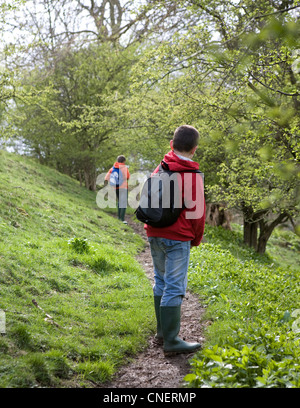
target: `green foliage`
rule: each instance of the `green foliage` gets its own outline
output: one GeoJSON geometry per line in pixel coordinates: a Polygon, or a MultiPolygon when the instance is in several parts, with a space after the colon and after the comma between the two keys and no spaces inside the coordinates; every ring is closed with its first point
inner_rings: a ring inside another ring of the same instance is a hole
{"type": "MultiPolygon", "coordinates": [[[[205,176],[207,198],[212,201],[223,201],[232,207],[242,210],[245,220],[259,219],[261,233],[268,224],[282,215],[297,218],[299,214],[299,83],[299,22],[296,15],[298,0],[288,12],[281,0],[258,0],[225,4],[218,0],[198,2],[176,2],[175,9],[186,8],[190,19],[184,30],[177,30],[173,23],[173,10],[167,19],[169,1],[147,2],[139,17],[161,20],[173,35],[153,37],[136,47],[122,47],[118,42],[59,48],[31,71],[17,72],[21,81],[18,85],[12,77],[13,70],[2,70],[0,77],[0,102],[8,101],[14,92],[16,104],[2,103],[0,111],[3,124],[2,137],[19,134],[24,140],[28,152],[47,164],[78,179],[90,189],[95,189],[96,173],[106,170],[119,152],[131,154],[132,168],[152,169],[168,149],[174,129],[183,123],[192,124],[200,130],[200,142],[196,157],[205,176]]],[[[105,214],[91,210],[91,196],[84,193],[68,179],[55,172],[51,173],[19,158],[14,160],[1,156],[0,166],[2,186],[0,232],[1,266],[5,272],[0,274],[1,294],[11,302],[15,298],[20,302],[16,322],[11,332],[12,343],[37,352],[42,348],[50,347],[46,334],[37,339],[28,326],[28,305],[33,296],[45,298],[45,307],[62,299],[62,319],[73,314],[67,299],[80,303],[90,299],[111,311],[119,310],[124,301],[118,297],[101,302],[88,285],[97,286],[104,282],[113,294],[122,287],[129,291],[134,283],[133,276],[127,279],[130,261],[123,252],[125,244],[130,256],[141,244],[135,236],[128,239],[126,227],[122,228],[105,214]],[[121,263],[108,251],[117,248],[122,257],[121,263]],[[35,183],[45,178],[47,182],[45,192],[41,187],[45,182],[35,183]],[[79,237],[68,244],[68,239],[79,237]]],[[[232,243],[220,233],[224,247],[203,246],[203,254],[209,258],[203,278],[193,277],[195,288],[199,278],[210,308],[217,310],[220,301],[230,319],[218,326],[221,334],[240,321],[252,321],[251,307],[257,311],[264,328],[269,310],[275,320],[273,329],[282,335],[280,321],[290,329],[293,320],[283,316],[293,316],[294,273],[299,265],[289,256],[300,246],[295,238],[275,237],[281,246],[280,257],[272,237],[267,249],[275,262],[285,261],[289,268],[279,267],[273,277],[268,257],[262,258],[242,246],[241,236],[231,235],[232,243]],[[275,289],[276,278],[280,287],[292,289],[290,303],[284,288],[282,302],[275,289]],[[245,306],[244,291],[254,305],[245,306]]],[[[86,353],[79,344],[66,341],[67,352],[77,361],[84,355],[102,356],[102,348],[92,347],[86,353]]],[[[11,344],[4,343],[5,361],[3,372],[7,372],[11,360],[7,354],[11,344]]],[[[35,375],[31,369],[23,384],[32,384],[35,375]]],[[[247,352],[243,345],[238,346],[239,359],[247,352]]],[[[3,374],[9,383],[17,384],[10,374],[3,374]]],[[[265,373],[260,371],[256,376],[263,385],[265,373]]],[[[102,325],[98,322],[96,333],[106,333],[102,325]]],[[[25,372],[24,361],[13,370],[25,372]]],[[[256,353],[256,345],[250,344],[247,353],[256,353]]],[[[119,349],[130,350],[128,339],[119,349]]],[[[5,8],[1,8],[0,18],[5,21],[5,8]]],[[[79,320],[84,321],[86,314],[78,312],[79,320]]],[[[265,241],[271,229],[265,228],[265,241]]],[[[246,384],[241,375],[239,384],[246,384]]],[[[218,348],[215,353],[225,357],[218,348]]]]}
{"type": "MultiPolygon", "coordinates": [[[[270,218],[281,220],[281,213],[298,219],[299,213],[299,103],[299,74],[298,70],[299,24],[293,12],[283,12],[280,2],[257,1],[229,5],[225,9],[219,1],[207,2],[195,2],[187,4],[193,14],[198,17],[195,25],[175,34],[171,41],[161,41],[148,47],[132,71],[135,80],[133,84],[135,91],[142,91],[142,101],[137,108],[140,118],[149,125],[155,121],[164,137],[182,123],[190,123],[200,130],[200,143],[195,157],[205,175],[206,185],[206,195],[209,201],[225,203],[232,208],[242,211],[246,221],[253,222],[256,216],[265,227],[256,250],[264,251],[264,241],[269,235],[270,218]],[[149,110],[145,113],[144,107],[146,103],[149,110]],[[218,33],[213,38],[211,33],[218,33]]],[[[163,7],[166,2],[156,2],[163,7]]]]}
{"type": "Polygon", "coordinates": [[[47,58],[44,65],[22,74],[22,86],[19,90],[16,107],[6,119],[25,140],[31,154],[48,164],[81,180],[90,189],[95,189],[96,172],[106,171],[119,152],[130,155],[131,168],[151,170],[169,148],[169,143],[175,128],[183,123],[189,123],[199,128],[201,137],[196,158],[205,174],[207,198],[212,201],[223,201],[232,207],[242,210],[246,219],[248,212],[256,216],[258,212],[263,223],[268,223],[270,216],[275,218],[283,214],[296,218],[299,214],[299,192],[297,187],[299,178],[299,55],[299,23],[293,10],[283,9],[280,1],[241,2],[224,7],[219,0],[198,2],[176,2],[174,10],[186,19],[185,30],[177,30],[170,25],[169,3],[164,1],[148,2],[140,9],[141,18],[151,15],[149,22],[157,19],[164,22],[163,38],[152,36],[138,45],[123,47],[121,42],[94,43],[88,46],[62,47],[57,49],[51,65],[47,58]]]}
{"type": "Polygon", "coordinates": [[[62,351],[54,349],[46,353],[45,359],[47,362],[49,366],[49,370],[53,376],[53,377],[57,377],[62,379],[66,379],[72,376],[72,371],[69,363],[68,360],[62,351]]]}
{"type": "Polygon", "coordinates": [[[88,362],[80,363],[78,364],[77,368],[78,374],[79,372],[83,379],[87,380],[91,380],[99,383],[104,382],[111,378],[111,377],[114,372],[113,368],[109,362],[94,362],[86,361],[88,362]]]}
{"type": "MultiPolygon", "coordinates": [[[[202,354],[203,360],[195,360],[192,364],[196,374],[189,374],[184,378],[194,387],[249,388],[299,388],[300,383],[299,376],[299,365],[294,361],[299,361],[299,340],[291,339],[284,336],[275,336],[267,335],[268,344],[266,348],[263,344],[253,345],[249,346],[242,343],[233,347],[229,345],[222,347],[215,346],[209,349],[205,349],[202,354]]],[[[254,333],[258,335],[261,333],[254,333]]]]}
{"type": "MultiPolygon", "coordinates": [[[[276,261],[269,255],[260,256],[242,244],[241,233],[206,226],[206,237],[208,242],[193,250],[189,278],[189,284],[200,296],[207,307],[206,318],[212,321],[207,332],[207,343],[192,361],[193,373],[184,378],[191,387],[227,387],[231,388],[250,387],[287,387],[298,388],[300,384],[300,342],[299,333],[295,329],[297,317],[294,312],[300,309],[299,264],[299,252],[297,248],[300,242],[296,235],[286,231],[282,234],[282,238],[289,236],[295,244],[289,253],[290,257],[295,257],[295,264],[290,260],[290,265],[278,257],[276,261]]],[[[281,252],[275,239],[270,242],[276,252],[281,252]]]]}
{"type": "Polygon", "coordinates": [[[32,340],[30,332],[28,330],[27,326],[23,324],[19,324],[14,326],[11,331],[11,335],[14,339],[18,347],[22,349],[31,348],[32,340]]]}
{"type": "Polygon", "coordinates": [[[14,108],[10,110],[9,122],[13,123],[15,127],[15,135],[19,134],[27,148],[27,153],[37,158],[42,162],[83,181],[88,189],[95,190],[96,173],[107,170],[118,154],[124,133],[117,129],[123,122],[123,103],[124,95],[128,89],[128,76],[133,52],[131,48],[123,48],[117,44],[105,43],[72,50],[68,48],[64,48],[57,51],[59,55],[53,69],[47,65],[42,68],[33,69],[30,75],[25,75],[22,85],[18,90],[19,94],[14,108]]]}
{"type": "Polygon", "coordinates": [[[87,241],[87,239],[83,239],[75,237],[68,241],[68,243],[73,250],[78,253],[89,253],[90,249],[90,247],[87,241]]]}
{"type": "Polygon", "coordinates": [[[26,357],[26,361],[32,371],[37,382],[43,386],[49,386],[51,383],[51,379],[48,366],[47,365],[45,361],[45,356],[41,353],[33,353],[27,356],[26,357]]]}

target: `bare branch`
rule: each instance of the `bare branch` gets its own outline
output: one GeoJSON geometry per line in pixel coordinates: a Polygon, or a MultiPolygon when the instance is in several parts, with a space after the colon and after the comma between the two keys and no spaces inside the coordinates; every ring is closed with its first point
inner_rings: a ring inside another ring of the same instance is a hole
{"type": "Polygon", "coordinates": [[[272,91],[283,95],[288,96],[294,97],[295,96],[299,96],[300,94],[299,92],[293,93],[293,94],[285,92],[278,90],[275,89],[267,85],[261,81],[255,76],[251,73],[249,73],[251,77],[266,88],[272,91]]]}

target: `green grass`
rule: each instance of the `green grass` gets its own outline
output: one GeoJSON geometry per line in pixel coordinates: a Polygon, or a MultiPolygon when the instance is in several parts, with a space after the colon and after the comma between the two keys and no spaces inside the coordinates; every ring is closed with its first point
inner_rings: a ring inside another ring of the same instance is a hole
{"type": "Polygon", "coordinates": [[[96,204],[96,194],[80,187],[76,181],[51,169],[40,165],[34,160],[0,151],[0,181],[1,185],[0,210],[0,308],[6,312],[6,335],[0,335],[0,387],[59,387],[70,386],[91,387],[96,383],[108,380],[118,368],[145,346],[147,338],[154,329],[154,320],[151,285],[134,257],[143,246],[143,240],[128,227],[98,208],[96,204]]]}
{"type": "Polygon", "coordinates": [[[278,230],[270,240],[266,255],[259,255],[244,245],[242,241],[242,233],[236,225],[235,231],[227,231],[223,229],[206,226],[205,236],[207,242],[192,250],[189,284],[192,289],[198,293],[207,309],[204,318],[210,322],[206,334],[206,342],[203,348],[192,361],[192,373],[185,378],[188,386],[197,387],[240,388],[247,387],[280,388],[284,387],[293,388],[300,388],[300,273],[299,260],[300,238],[291,232],[278,230]]]}
{"type": "MultiPolygon", "coordinates": [[[[40,165],[34,160],[0,151],[0,309],[6,313],[6,335],[0,335],[0,387],[92,387],[111,378],[116,371],[146,345],[146,340],[155,327],[151,285],[134,257],[145,243],[127,226],[109,215],[114,211],[103,212],[96,206],[96,194],[80,187],[76,181],[51,169],[40,165]]],[[[189,276],[189,288],[198,293],[206,311],[203,321],[210,322],[205,335],[206,341],[202,350],[191,361],[193,372],[186,377],[187,387],[300,387],[300,314],[299,261],[300,239],[289,231],[277,229],[268,243],[267,254],[261,256],[242,244],[242,230],[236,225],[232,231],[206,226],[205,236],[206,242],[192,249],[189,276]]]]}

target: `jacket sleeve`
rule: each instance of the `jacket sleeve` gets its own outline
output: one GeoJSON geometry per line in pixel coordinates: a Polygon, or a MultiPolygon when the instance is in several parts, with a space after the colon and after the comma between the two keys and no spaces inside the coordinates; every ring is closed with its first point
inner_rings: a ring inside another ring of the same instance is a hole
{"type": "Polygon", "coordinates": [[[199,246],[203,237],[204,233],[205,225],[205,221],[206,205],[204,200],[204,212],[201,218],[197,220],[194,220],[197,222],[193,223],[194,229],[195,238],[191,241],[191,246],[199,246]]]}
{"type": "Polygon", "coordinates": [[[107,173],[105,177],[105,180],[108,181],[109,181],[111,172],[112,172],[112,167],[107,173]]]}
{"type": "Polygon", "coordinates": [[[191,243],[192,246],[197,246],[200,244],[203,237],[205,225],[205,220],[206,208],[204,192],[204,185],[202,176],[198,174],[193,174],[195,180],[192,187],[196,187],[194,191],[193,199],[195,200],[196,204],[194,213],[196,218],[193,220],[192,225],[194,229],[194,238],[191,243]]]}

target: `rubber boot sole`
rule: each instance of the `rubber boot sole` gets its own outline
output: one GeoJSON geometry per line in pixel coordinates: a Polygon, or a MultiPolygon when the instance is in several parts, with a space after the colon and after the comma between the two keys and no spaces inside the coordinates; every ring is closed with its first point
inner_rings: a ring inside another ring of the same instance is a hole
{"type": "Polygon", "coordinates": [[[166,357],[175,356],[175,355],[182,354],[191,354],[196,352],[200,350],[202,346],[200,344],[198,347],[192,350],[178,350],[171,351],[163,350],[165,358],[166,357]]]}

